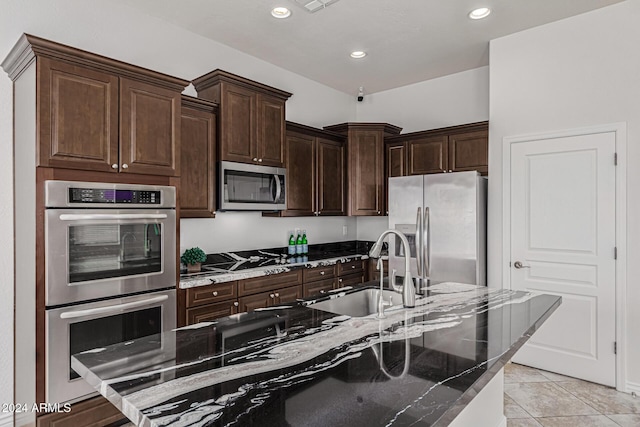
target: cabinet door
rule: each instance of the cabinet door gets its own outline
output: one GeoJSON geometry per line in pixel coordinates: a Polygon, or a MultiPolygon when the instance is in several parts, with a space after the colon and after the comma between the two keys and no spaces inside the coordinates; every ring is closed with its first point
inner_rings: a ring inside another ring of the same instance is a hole
{"type": "Polygon", "coordinates": [[[280,99],[260,94],[257,94],[257,155],[259,164],[280,167],[284,166],[284,148],[283,150],[285,135],[285,101],[280,99]]]}
{"type": "Polygon", "coordinates": [[[449,138],[449,172],[476,170],[486,175],[488,171],[488,130],[479,131],[450,135],[449,138]]]}
{"type": "Polygon", "coordinates": [[[343,143],[317,138],[317,183],[318,215],[345,215],[346,211],[345,206],[345,148],[343,143]]]}
{"type": "Polygon", "coordinates": [[[36,423],[37,427],[95,427],[124,424],[126,417],[112,404],[102,396],[94,397],[72,405],[70,413],[61,412],[46,414],[38,417],[36,423]]]}
{"type": "Polygon", "coordinates": [[[439,173],[447,171],[448,167],[448,139],[446,135],[444,136],[439,136],[423,138],[409,141],[407,145],[408,147],[408,175],[417,175],[433,173],[439,173]]]}
{"type": "Polygon", "coordinates": [[[302,286],[301,285],[280,289],[275,292],[275,304],[284,304],[294,302],[298,299],[302,298],[302,286]]]}
{"type": "Polygon", "coordinates": [[[214,320],[223,317],[229,316],[238,312],[238,302],[231,300],[228,301],[191,308],[186,310],[186,324],[189,325],[202,322],[214,320]]]}
{"type": "Polygon", "coordinates": [[[195,109],[183,107],[181,123],[181,168],[180,217],[213,217],[216,209],[216,179],[215,175],[216,167],[216,119],[215,114],[195,109]]]}
{"type": "Polygon", "coordinates": [[[349,156],[349,215],[357,216],[366,215],[383,215],[383,182],[384,152],[382,131],[355,130],[349,132],[348,144],[349,156]]]}
{"type": "Polygon", "coordinates": [[[404,142],[400,142],[398,143],[394,143],[386,144],[385,163],[386,164],[385,171],[385,199],[386,213],[388,216],[388,178],[393,177],[406,176],[406,150],[404,142]]]}
{"type": "Polygon", "coordinates": [[[316,211],[316,197],[315,170],[316,165],[315,144],[315,138],[310,136],[294,133],[288,133],[285,144],[286,154],[286,161],[287,179],[286,186],[287,210],[281,213],[285,216],[312,216],[316,211]]]}
{"type": "Polygon", "coordinates": [[[121,78],[120,83],[120,172],[170,176],[179,176],[180,156],[180,138],[181,94],[173,91],[137,81],[121,78]]]}
{"type": "Polygon", "coordinates": [[[255,163],[253,159],[257,161],[256,144],[256,95],[253,91],[231,84],[225,82],[221,84],[220,121],[220,160],[234,161],[248,163],[255,163]]]}
{"type": "Polygon", "coordinates": [[[270,291],[238,298],[239,307],[238,310],[240,312],[247,312],[252,311],[258,308],[264,308],[273,305],[275,298],[275,291],[270,291]]]}
{"type": "Polygon", "coordinates": [[[39,122],[39,150],[38,165],[53,167],[118,172],[118,77],[110,74],[45,58],[39,58],[37,98],[39,102],[38,118],[39,122]]]}
{"type": "Polygon", "coordinates": [[[354,274],[346,276],[340,277],[337,279],[337,283],[336,288],[337,289],[344,287],[357,285],[364,282],[364,272],[361,271],[359,274],[354,274]]]}
{"type": "Polygon", "coordinates": [[[303,284],[303,297],[305,298],[317,296],[321,296],[334,288],[334,277],[329,277],[325,279],[309,283],[303,284]]]}

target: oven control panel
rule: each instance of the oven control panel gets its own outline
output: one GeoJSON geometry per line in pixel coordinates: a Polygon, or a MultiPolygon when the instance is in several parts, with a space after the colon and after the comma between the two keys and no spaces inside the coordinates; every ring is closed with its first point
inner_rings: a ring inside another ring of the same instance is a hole
{"type": "Polygon", "coordinates": [[[96,204],[121,204],[144,205],[161,205],[161,191],[137,190],[105,189],[91,188],[81,188],[69,187],[69,204],[81,204],[85,203],[96,204]]]}

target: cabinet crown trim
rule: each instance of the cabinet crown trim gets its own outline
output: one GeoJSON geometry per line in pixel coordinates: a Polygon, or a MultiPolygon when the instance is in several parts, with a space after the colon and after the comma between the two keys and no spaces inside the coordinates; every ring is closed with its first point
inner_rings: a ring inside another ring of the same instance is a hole
{"type": "Polygon", "coordinates": [[[328,131],[306,125],[288,121],[286,121],[286,132],[293,132],[315,137],[318,137],[331,140],[338,142],[345,142],[345,136],[332,131],[328,131]]]}
{"type": "Polygon", "coordinates": [[[488,121],[481,122],[477,122],[466,124],[447,127],[419,131],[386,137],[385,142],[386,144],[391,143],[409,141],[409,140],[441,135],[454,135],[458,133],[464,133],[468,132],[488,130],[488,121]]]}
{"type": "Polygon", "coordinates": [[[334,125],[326,126],[322,129],[342,134],[346,134],[350,130],[362,128],[364,130],[377,130],[382,131],[386,134],[391,135],[399,135],[403,128],[391,124],[385,123],[378,123],[356,122],[349,122],[345,123],[337,124],[334,125]]]}
{"type": "Polygon", "coordinates": [[[109,58],[72,47],[47,40],[28,34],[23,34],[2,64],[2,68],[7,72],[12,80],[16,79],[35,57],[45,57],[108,72],[120,76],[181,92],[188,85],[189,81],[109,58]]]}
{"type": "Polygon", "coordinates": [[[218,108],[218,103],[211,101],[190,96],[186,95],[182,95],[181,102],[183,107],[193,108],[199,110],[206,112],[215,112],[218,108]]]}
{"type": "Polygon", "coordinates": [[[197,92],[199,92],[222,82],[227,82],[246,88],[259,91],[266,94],[286,100],[287,99],[292,96],[292,93],[272,87],[262,83],[248,79],[220,69],[217,69],[208,73],[193,80],[192,82],[197,92]]]}

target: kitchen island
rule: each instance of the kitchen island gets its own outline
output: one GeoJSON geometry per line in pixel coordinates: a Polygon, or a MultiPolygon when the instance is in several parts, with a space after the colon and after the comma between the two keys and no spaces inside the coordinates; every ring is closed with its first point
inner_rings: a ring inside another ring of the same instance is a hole
{"type": "Polygon", "coordinates": [[[338,315],[297,304],[245,313],[79,354],[72,357],[72,367],[135,424],[142,426],[222,426],[226,425],[291,426],[465,425],[459,418],[480,420],[470,411],[476,401],[484,404],[472,411],[499,414],[495,426],[502,422],[502,368],[560,304],[561,297],[450,283],[431,286],[427,295],[417,300],[415,308],[405,309],[399,306],[387,308],[384,320],[375,315],[360,317],[338,315]],[[484,396],[489,387],[492,395],[484,396]]]}

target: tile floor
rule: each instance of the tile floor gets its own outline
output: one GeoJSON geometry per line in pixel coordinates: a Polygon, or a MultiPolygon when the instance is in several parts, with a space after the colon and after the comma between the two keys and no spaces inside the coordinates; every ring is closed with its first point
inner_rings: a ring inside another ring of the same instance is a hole
{"type": "Polygon", "coordinates": [[[512,363],[508,363],[505,368],[504,409],[508,427],[640,427],[640,397],[634,397],[629,394],[621,393],[611,388],[580,380],[512,363]]]}

